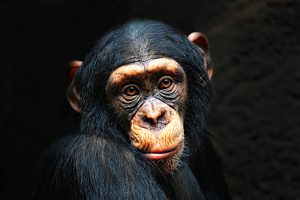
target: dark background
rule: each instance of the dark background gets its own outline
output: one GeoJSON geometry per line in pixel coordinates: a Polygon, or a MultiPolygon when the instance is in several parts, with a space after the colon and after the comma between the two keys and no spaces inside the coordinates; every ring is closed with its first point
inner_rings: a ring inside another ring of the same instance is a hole
{"type": "Polygon", "coordinates": [[[213,108],[210,115],[209,126],[215,137],[216,146],[223,159],[234,199],[254,199],[291,200],[300,199],[300,81],[300,42],[299,18],[300,10],[297,0],[189,0],[182,1],[178,0],[130,0],[126,1],[116,0],[103,1],[97,0],[72,1],[68,0],[5,0],[0,0],[0,45],[1,53],[0,78],[0,199],[28,199],[41,154],[52,143],[63,134],[66,119],[65,114],[68,110],[64,96],[67,84],[66,69],[71,59],[83,59],[97,38],[110,28],[131,18],[142,17],[162,20],[175,26],[187,34],[193,31],[201,31],[209,38],[211,53],[215,66],[214,83],[216,94],[213,108]]]}

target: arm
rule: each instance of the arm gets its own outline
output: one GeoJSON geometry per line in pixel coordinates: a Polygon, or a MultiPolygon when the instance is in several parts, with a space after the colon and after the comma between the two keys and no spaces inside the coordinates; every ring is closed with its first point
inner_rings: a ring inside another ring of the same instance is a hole
{"type": "Polygon", "coordinates": [[[53,199],[57,200],[64,199],[88,200],[111,199],[167,199],[158,185],[154,180],[150,172],[141,159],[136,157],[129,149],[121,144],[101,138],[95,135],[76,135],[68,137],[54,145],[47,155],[46,160],[43,164],[38,182],[38,186],[33,199],[53,199]]]}

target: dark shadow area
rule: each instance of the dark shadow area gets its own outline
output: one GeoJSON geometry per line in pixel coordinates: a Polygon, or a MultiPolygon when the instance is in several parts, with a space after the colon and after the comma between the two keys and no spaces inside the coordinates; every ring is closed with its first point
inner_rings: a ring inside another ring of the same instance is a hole
{"type": "Polygon", "coordinates": [[[0,33],[1,55],[0,78],[0,199],[28,199],[39,160],[43,152],[58,138],[64,133],[68,119],[66,115],[70,110],[65,99],[66,88],[68,83],[66,73],[69,61],[75,59],[83,59],[98,38],[109,29],[132,18],[145,18],[157,19],[173,25],[187,34],[193,31],[201,31],[208,37],[215,70],[213,81],[216,93],[213,109],[210,115],[209,126],[214,135],[218,150],[223,159],[234,199],[253,199],[292,200],[300,198],[300,58],[299,2],[295,0],[232,0],[228,1],[216,0],[183,1],[133,0],[124,1],[118,0],[103,1],[97,0],[22,0],[0,0],[0,33]]]}

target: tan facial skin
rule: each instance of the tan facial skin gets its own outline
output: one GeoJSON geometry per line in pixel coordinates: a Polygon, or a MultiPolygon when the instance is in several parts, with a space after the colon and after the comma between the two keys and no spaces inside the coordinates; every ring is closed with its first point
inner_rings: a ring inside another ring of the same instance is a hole
{"type": "Polygon", "coordinates": [[[111,74],[106,87],[107,94],[113,106],[120,112],[127,113],[124,103],[140,99],[140,104],[135,104],[140,107],[135,111],[133,116],[130,120],[130,128],[129,135],[132,146],[141,152],[147,158],[151,160],[158,161],[162,166],[160,168],[166,171],[171,171],[177,168],[178,162],[184,147],[183,107],[186,100],[187,92],[187,82],[185,74],[181,66],[175,60],[168,58],[159,58],[143,63],[135,63],[119,67],[111,74]],[[162,98],[163,94],[168,97],[176,92],[176,102],[172,104],[166,99],[162,98]],[[110,91],[112,87],[118,88],[118,95],[110,97],[110,91]],[[132,80],[140,80],[141,84],[130,81],[132,80]],[[157,97],[158,94],[162,96],[157,97]]]}

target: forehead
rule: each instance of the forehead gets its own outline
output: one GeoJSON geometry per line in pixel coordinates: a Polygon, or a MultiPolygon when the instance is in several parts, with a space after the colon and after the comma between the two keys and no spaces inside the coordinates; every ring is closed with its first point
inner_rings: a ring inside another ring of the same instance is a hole
{"type": "Polygon", "coordinates": [[[112,83],[117,84],[124,81],[124,79],[126,79],[134,77],[143,77],[157,73],[162,72],[173,74],[180,72],[184,73],[184,72],[181,66],[174,60],[170,58],[160,58],[156,59],[150,60],[149,61],[141,63],[134,63],[122,66],[118,68],[110,75],[108,83],[112,83]]]}

